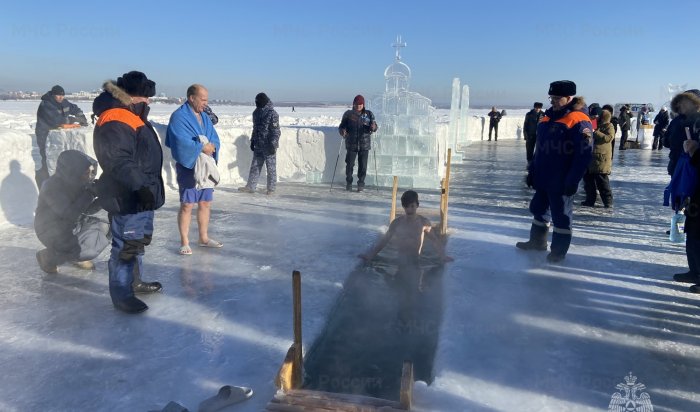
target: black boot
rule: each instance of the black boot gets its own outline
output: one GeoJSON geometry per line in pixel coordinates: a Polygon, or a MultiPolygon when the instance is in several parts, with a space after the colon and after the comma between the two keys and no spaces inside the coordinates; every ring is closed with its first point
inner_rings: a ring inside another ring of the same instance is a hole
{"type": "Polygon", "coordinates": [[[547,251],[547,241],[548,227],[542,223],[541,225],[533,223],[530,230],[530,239],[526,242],[517,242],[516,245],[517,248],[525,250],[547,251]]]}
{"type": "Polygon", "coordinates": [[[136,314],[141,313],[147,310],[148,306],[144,302],[137,298],[133,296],[124,299],[120,301],[112,301],[115,308],[129,314],[136,314]]]}
{"type": "Polygon", "coordinates": [[[673,280],[677,282],[684,283],[700,283],[700,278],[697,274],[689,272],[674,274],[673,276],[673,280]]]}
{"type": "Polygon", "coordinates": [[[551,251],[547,256],[547,260],[552,263],[556,263],[564,260],[565,257],[570,245],[572,237],[571,233],[562,233],[554,231],[552,236],[551,251]]]}
{"type": "Polygon", "coordinates": [[[39,265],[42,270],[47,273],[54,274],[58,272],[58,268],[53,260],[51,251],[47,249],[42,249],[36,253],[36,258],[39,265]]]}
{"type": "Polygon", "coordinates": [[[162,284],[159,282],[144,282],[141,280],[141,276],[139,267],[139,263],[134,264],[132,288],[135,294],[145,294],[159,292],[162,288],[162,284]]]}

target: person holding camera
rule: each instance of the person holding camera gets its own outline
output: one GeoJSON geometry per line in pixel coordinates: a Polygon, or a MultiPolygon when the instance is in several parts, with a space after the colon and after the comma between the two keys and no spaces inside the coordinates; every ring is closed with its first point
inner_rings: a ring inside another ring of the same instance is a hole
{"type": "Polygon", "coordinates": [[[88,126],[87,118],[79,107],[65,99],[65,90],[59,85],[54,85],[52,89],[41,97],[41,102],[37,111],[37,120],[35,130],[37,144],[41,158],[41,167],[35,171],[35,179],[38,189],[40,190],[43,182],[49,177],[49,173],[47,165],[46,144],[48,135],[51,129],[78,127],[73,125],[77,123],[81,126],[88,126]]]}
{"type": "Polygon", "coordinates": [[[359,193],[364,190],[367,167],[368,155],[371,145],[371,134],[377,130],[377,124],[373,113],[369,110],[365,109],[365,101],[363,95],[356,95],[353,101],[353,108],[345,112],[339,126],[339,134],[344,138],[347,152],[345,161],[346,163],[346,191],[352,191],[353,173],[356,158],[358,162],[357,183],[357,189],[359,193]]]}
{"type": "Polygon", "coordinates": [[[34,222],[34,228],[38,239],[46,247],[36,253],[37,262],[44,272],[52,274],[58,272],[58,266],[66,262],[71,262],[80,269],[90,270],[94,269],[93,260],[109,245],[109,224],[92,215],[101,210],[95,194],[94,183],[97,165],[97,161],[77,150],[65,150],[58,157],[55,174],[49,177],[42,186],[38,199],[34,222]]]}

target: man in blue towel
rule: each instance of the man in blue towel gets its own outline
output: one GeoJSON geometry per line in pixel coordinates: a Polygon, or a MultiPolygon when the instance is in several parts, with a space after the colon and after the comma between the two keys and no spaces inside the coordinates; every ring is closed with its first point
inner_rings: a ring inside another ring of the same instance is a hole
{"type": "Polygon", "coordinates": [[[206,161],[206,156],[213,158],[217,163],[220,146],[220,141],[210,118],[205,112],[208,101],[208,90],[200,84],[193,84],[187,90],[187,101],[171,115],[164,144],[171,149],[172,156],[176,163],[176,173],[181,205],[178,214],[178,224],[181,238],[180,255],[191,255],[192,251],[189,245],[188,235],[192,210],[195,202],[198,206],[197,213],[197,219],[199,231],[199,245],[203,247],[221,248],[224,244],[209,237],[208,232],[211,205],[215,183],[204,176],[203,178],[196,176],[195,171],[204,167],[196,167],[198,162],[206,161]]]}

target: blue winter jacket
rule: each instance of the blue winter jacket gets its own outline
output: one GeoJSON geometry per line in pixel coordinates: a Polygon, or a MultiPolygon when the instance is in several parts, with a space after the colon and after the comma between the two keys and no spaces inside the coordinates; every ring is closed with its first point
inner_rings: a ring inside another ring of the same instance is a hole
{"type": "Polygon", "coordinates": [[[593,149],[592,127],[585,103],[579,98],[574,98],[571,103],[556,112],[551,108],[546,111],[537,128],[536,148],[534,158],[529,167],[529,172],[532,173],[534,188],[556,194],[563,194],[566,188],[577,187],[591,161],[593,149]]]}

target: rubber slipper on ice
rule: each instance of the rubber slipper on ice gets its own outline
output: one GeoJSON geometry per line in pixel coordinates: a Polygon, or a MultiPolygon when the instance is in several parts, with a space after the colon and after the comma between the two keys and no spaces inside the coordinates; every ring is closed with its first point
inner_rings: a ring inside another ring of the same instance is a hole
{"type": "Polygon", "coordinates": [[[189,245],[185,245],[180,247],[179,252],[180,255],[192,255],[192,251],[189,245]]]}
{"type": "Polygon", "coordinates": [[[227,385],[225,385],[219,389],[218,394],[201,402],[199,406],[198,412],[214,412],[233,404],[241,402],[248,399],[253,396],[253,391],[251,388],[227,385]]]}
{"type": "Polygon", "coordinates": [[[206,243],[201,243],[200,241],[199,246],[202,247],[215,248],[219,248],[223,247],[223,244],[221,242],[214,240],[210,238],[206,243]]]}
{"type": "Polygon", "coordinates": [[[189,412],[189,410],[183,406],[176,402],[172,401],[170,401],[162,410],[154,411],[150,411],[153,412],[189,412]]]}

